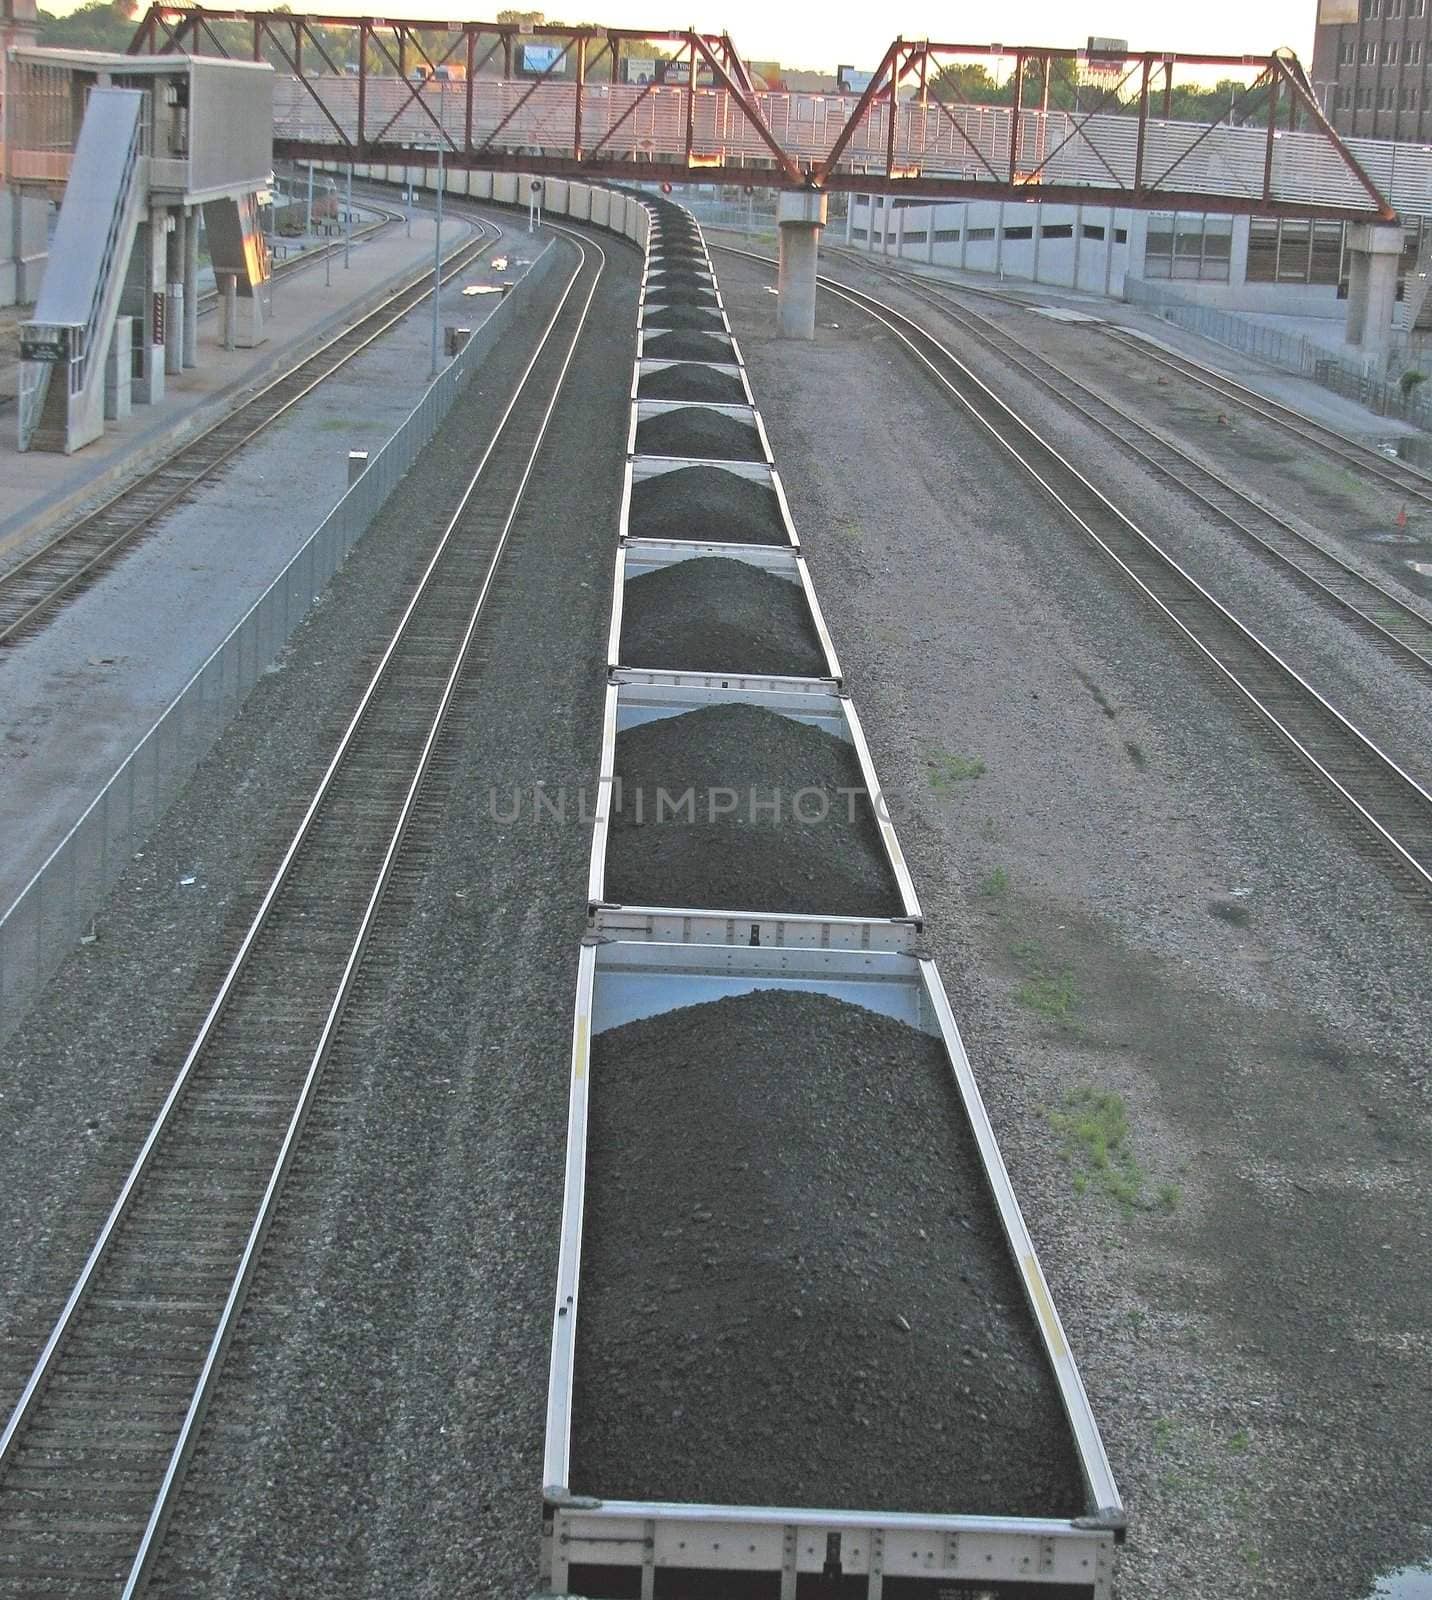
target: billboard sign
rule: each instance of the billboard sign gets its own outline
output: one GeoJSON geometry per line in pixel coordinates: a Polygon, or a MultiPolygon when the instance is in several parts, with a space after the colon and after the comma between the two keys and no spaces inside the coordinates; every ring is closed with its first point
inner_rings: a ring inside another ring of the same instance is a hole
{"type": "Polygon", "coordinates": [[[874,73],[860,71],[849,65],[838,65],[837,70],[837,90],[843,93],[862,94],[874,79],[874,73]]]}
{"type": "MultiPolygon", "coordinates": [[[[686,86],[690,81],[690,62],[685,60],[670,60],[656,63],[659,82],[669,85],[686,86]]],[[[698,64],[696,80],[697,87],[714,87],[714,74],[708,64],[698,64]]]]}
{"type": "Polygon", "coordinates": [[[523,43],[521,66],[524,73],[539,74],[548,72],[556,67],[564,54],[565,47],[559,44],[531,44],[523,43]]]}
{"type": "Polygon", "coordinates": [[[1117,76],[1121,74],[1128,54],[1128,40],[1097,36],[1088,36],[1084,70],[1092,75],[1117,76]]]}
{"type": "Polygon", "coordinates": [[[628,57],[623,60],[624,81],[628,84],[647,85],[657,81],[657,59],[649,57],[628,57]]]}

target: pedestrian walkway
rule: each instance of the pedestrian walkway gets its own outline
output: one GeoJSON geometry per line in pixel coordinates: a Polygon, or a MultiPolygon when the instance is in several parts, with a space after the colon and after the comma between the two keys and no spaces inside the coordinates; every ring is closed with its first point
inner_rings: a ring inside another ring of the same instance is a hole
{"type": "MultiPolygon", "coordinates": [[[[223,350],[219,315],[200,317],[197,367],[167,376],[164,400],[153,406],[136,406],[127,421],[107,423],[105,436],[71,456],[18,450],[13,405],[0,410],[0,563],[15,555],[53,524],[103,498],[170,452],[179,441],[225,413],[292,358],[294,350],[314,346],[361,317],[396,284],[433,261],[435,221],[429,214],[414,214],[409,235],[403,223],[353,245],[350,265],[344,266],[342,252],[310,262],[273,283],[272,309],[265,326],[266,343],[251,349],[223,350]]],[[[449,217],[443,223],[443,249],[473,235],[472,224],[449,217]]]]}

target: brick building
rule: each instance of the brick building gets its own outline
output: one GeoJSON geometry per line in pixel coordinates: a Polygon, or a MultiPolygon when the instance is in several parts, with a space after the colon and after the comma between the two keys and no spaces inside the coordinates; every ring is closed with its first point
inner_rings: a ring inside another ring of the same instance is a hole
{"type": "Polygon", "coordinates": [[[1319,0],[1311,76],[1319,98],[1336,129],[1343,134],[1418,141],[1432,137],[1432,0],[1319,0]]]}

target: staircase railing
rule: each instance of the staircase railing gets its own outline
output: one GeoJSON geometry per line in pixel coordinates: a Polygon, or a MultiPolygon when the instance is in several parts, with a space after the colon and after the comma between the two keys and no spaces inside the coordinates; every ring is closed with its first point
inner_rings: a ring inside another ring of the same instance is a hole
{"type": "MultiPolygon", "coordinates": [[[[127,264],[118,258],[133,237],[134,211],[143,190],[141,163],[147,147],[147,118],[142,104],[132,122],[84,321],[47,319],[22,323],[19,330],[22,361],[20,403],[17,409],[18,441],[21,451],[30,448],[55,382],[65,384],[65,424],[68,431],[72,404],[94,382],[103,382],[103,374],[94,369],[106,359],[111,319],[108,312],[116,301],[113,279],[127,264]],[[63,377],[57,377],[55,368],[64,368],[63,377]]],[[[40,309],[44,309],[45,294],[42,288],[40,309]]]]}

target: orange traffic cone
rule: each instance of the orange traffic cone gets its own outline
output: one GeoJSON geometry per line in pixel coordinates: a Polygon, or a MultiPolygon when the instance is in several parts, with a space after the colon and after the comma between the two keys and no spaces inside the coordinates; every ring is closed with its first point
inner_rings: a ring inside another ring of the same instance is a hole
{"type": "Polygon", "coordinates": [[[1401,531],[1405,531],[1408,525],[1408,515],[1405,503],[1399,510],[1395,520],[1397,528],[1401,531]]]}

